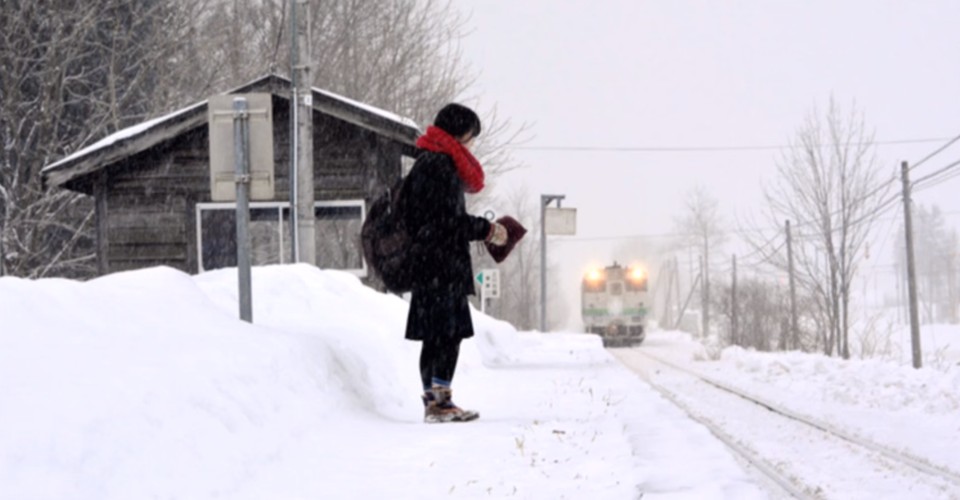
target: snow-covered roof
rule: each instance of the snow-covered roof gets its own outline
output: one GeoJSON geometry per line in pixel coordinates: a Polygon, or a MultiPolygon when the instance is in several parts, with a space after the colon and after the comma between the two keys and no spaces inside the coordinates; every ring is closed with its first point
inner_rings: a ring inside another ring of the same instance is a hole
{"type": "Polygon", "coordinates": [[[413,120],[365,103],[360,102],[338,94],[315,87],[311,87],[313,92],[325,95],[364,110],[370,113],[378,115],[384,118],[415,129],[419,130],[419,126],[413,120]]]}
{"type": "MultiPolygon", "coordinates": [[[[188,118],[201,114],[205,120],[207,100],[201,101],[168,114],[118,131],[72,153],[56,162],[47,165],[41,170],[44,175],[67,168],[94,154],[103,153],[114,147],[145,136],[153,130],[177,121],[191,122],[188,118]]],[[[403,138],[412,145],[420,130],[417,124],[413,120],[359,101],[316,87],[311,87],[313,95],[324,99],[314,99],[314,108],[323,112],[323,100],[334,101],[345,106],[349,112],[368,115],[392,129],[391,123],[402,131],[403,138]]],[[[270,80],[275,80],[285,87],[291,85],[290,80],[279,75],[269,74],[230,91],[225,94],[249,92],[265,85],[269,86],[270,80]]],[[[146,141],[138,150],[142,150],[155,145],[150,141],[146,141]]],[[[369,128],[369,124],[357,123],[355,124],[369,128]]],[[[70,179],[59,179],[61,184],[70,179]]],[[[87,172],[78,172],[79,176],[87,172]]],[[[197,125],[190,122],[190,127],[197,125]]],[[[157,142],[164,139],[160,137],[157,142]]]]}
{"type": "Polygon", "coordinates": [[[136,125],[125,128],[107,136],[96,142],[78,150],[62,159],[48,165],[43,168],[43,172],[56,169],[79,158],[87,155],[97,150],[102,149],[129,138],[145,133],[154,127],[171,119],[182,115],[199,108],[206,106],[207,100],[202,101],[160,117],[149,120],[136,125]]]}

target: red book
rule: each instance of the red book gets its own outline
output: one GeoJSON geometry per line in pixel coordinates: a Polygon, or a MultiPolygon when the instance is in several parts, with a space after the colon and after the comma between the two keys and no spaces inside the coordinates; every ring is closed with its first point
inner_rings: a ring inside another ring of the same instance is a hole
{"type": "Polygon", "coordinates": [[[517,220],[510,216],[504,216],[497,219],[496,222],[502,225],[506,228],[508,237],[505,245],[501,246],[496,246],[489,242],[485,243],[487,250],[496,263],[501,263],[511,252],[516,245],[526,233],[527,231],[517,220]]]}

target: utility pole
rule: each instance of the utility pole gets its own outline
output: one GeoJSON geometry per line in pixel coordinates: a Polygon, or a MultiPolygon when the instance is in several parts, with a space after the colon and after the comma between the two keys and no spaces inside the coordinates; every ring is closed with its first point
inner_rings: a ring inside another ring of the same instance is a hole
{"type": "MultiPolygon", "coordinates": [[[[3,205],[0,205],[0,277],[6,276],[5,264],[6,256],[4,243],[5,239],[6,202],[6,198],[5,196],[3,205]]],[[[103,217],[98,215],[97,221],[99,225],[99,220],[103,217]]],[[[103,259],[99,255],[97,259],[103,259]]],[[[97,197],[98,201],[101,197],[97,197]]]]}
{"type": "Polygon", "coordinates": [[[736,255],[732,254],[732,270],[731,293],[731,337],[733,345],[742,345],[739,343],[738,328],[738,310],[737,295],[736,291],[737,287],[737,266],[736,255]]]}
{"type": "Polygon", "coordinates": [[[710,285],[709,254],[710,256],[709,238],[705,234],[704,243],[704,256],[703,275],[704,297],[704,328],[705,334],[709,335],[710,329],[710,285]]]}
{"type": "Polygon", "coordinates": [[[292,134],[294,144],[292,153],[296,163],[291,182],[292,205],[296,208],[291,220],[293,224],[295,237],[295,261],[316,265],[315,213],[314,208],[315,194],[314,189],[312,80],[311,75],[309,4],[308,0],[291,0],[292,22],[295,26],[293,37],[295,58],[292,69],[293,79],[292,97],[296,129],[292,134]]]}
{"type": "Polygon", "coordinates": [[[902,181],[903,185],[904,223],[907,257],[908,287],[913,367],[918,369],[922,367],[922,359],[919,330],[918,303],[916,285],[915,260],[913,241],[909,173],[908,163],[904,160],[901,164],[902,181]]]}
{"type": "Polygon", "coordinates": [[[681,315],[679,311],[681,292],[680,288],[679,271],[678,257],[674,254],[673,263],[673,276],[675,295],[675,300],[677,317],[676,324],[679,324],[682,319],[681,315]]]}
{"type": "Polygon", "coordinates": [[[791,319],[790,326],[792,349],[799,349],[799,344],[798,319],[796,297],[796,288],[794,262],[792,247],[792,239],[790,221],[786,219],[785,224],[788,259],[789,285],[791,319]]]}
{"type": "Polygon", "coordinates": [[[296,0],[288,0],[290,12],[289,30],[290,36],[290,76],[291,80],[289,134],[290,139],[289,166],[288,172],[289,184],[291,244],[291,262],[295,263],[299,262],[299,236],[297,224],[298,216],[297,190],[298,164],[297,158],[298,154],[297,135],[298,94],[297,90],[298,86],[296,69],[298,65],[297,22],[296,0]]]}
{"type": "MultiPolygon", "coordinates": [[[[703,330],[702,334],[705,339],[709,334],[709,289],[708,266],[708,258],[706,254],[700,258],[700,275],[702,278],[701,301],[702,325],[703,330]]],[[[705,250],[708,249],[707,244],[705,244],[705,250]]]]}

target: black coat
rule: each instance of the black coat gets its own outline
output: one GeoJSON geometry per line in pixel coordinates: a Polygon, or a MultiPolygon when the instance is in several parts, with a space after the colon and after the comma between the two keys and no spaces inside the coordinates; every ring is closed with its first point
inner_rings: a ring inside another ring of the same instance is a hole
{"type": "Polygon", "coordinates": [[[421,150],[406,182],[402,199],[404,204],[403,211],[408,232],[415,236],[411,250],[414,275],[413,292],[433,291],[465,296],[475,293],[473,272],[469,248],[470,241],[485,239],[490,230],[490,222],[483,218],[467,214],[463,186],[452,157],[448,155],[421,150]]]}

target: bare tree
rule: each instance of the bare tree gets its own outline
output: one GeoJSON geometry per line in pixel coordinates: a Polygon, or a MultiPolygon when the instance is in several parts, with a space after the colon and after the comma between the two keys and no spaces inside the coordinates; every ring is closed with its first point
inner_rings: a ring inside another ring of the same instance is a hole
{"type": "Polygon", "coordinates": [[[85,276],[92,274],[92,240],[88,230],[92,219],[92,204],[84,197],[63,190],[47,191],[41,184],[40,171],[43,166],[119,128],[142,119],[151,113],[150,91],[163,73],[166,51],[165,30],[173,11],[162,1],[127,2],[120,0],[96,0],[87,2],[8,2],[0,12],[0,139],[0,260],[0,272],[33,278],[50,275],[85,276]]]}
{"type": "MultiPolygon", "coordinates": [[[[46,191],[40,182],[39,169],[123,127],[272,72],[289,72],[289,0],[97,0],[74,2],[6,2],[0,13],[0,163],[0,272],[25,276],[86,275],[94,273],[90,199],[64,190],[46,191]]],[[[465,31],[464,20],[449,2],[413,0],[386,0],[378,3],[355,0],[311,1],[312,48],[315,85],[427,123],[441,105],[466,93],[474,78],[460,56],[459,41],[465,31]]],[[[477,155],[483,156],[490,180],[511,164],[503,146],[516,140],[517,130],[506,120],[498,119],[493,109],[477,155]]]]}
{"type": "MultiPolygon", "coordinates": [[[[830,356],[836,349],[843,357],[849,358],[849,313],[851,285],[863,255],[863,246],[895,176],[882,176],[878,171],[874,154],[873,134],[867,132],[863,113],[854,106],[846,115],[832,98],[824,116],[813,110],[798,130],[795,140],[777,163],[778,176],[772,184],[763,188],[768,208],[768,224],[777,227],[786,219],[795,221],[799,234],[794,240],[797,284],[816,297],[820,318],[816,321],[824,326],[818,345],[830,356]]],[[[781,270],[787,270],[786,256],[768,251],[768,258],[781,270]]]]}
{"type": "Polygon", "coordinates": [[[709,311],[710,301],[710,255],[712,250],[718,250],[724,241],[725,235],[718,209],[719,202],[701,186],[697,185],[688,193],[686,203],[686,212],[679,218],[675,222],[678,232],[684,235],[682,243],[688,247],[696,248],[700,254],[703,263],[702,267],[701,284],[702,296],[701,300],[702,328],[704,335],[709,335],[710,331],[709,311]]]}
{"type": "MultiPolygon", "coordinates": [[[[736,335],[731,333],[729,344],[753,348],[760,351],[768,351],[785,344],[789,318],[789,299],[785,290],[777,285],[754,278],[738,281],[736,289],[738,327],[736,335]]],[[[730,325],[734,314],[731,285],[727,282],[722,282],[716,289],[714,305],[727,330],[731,330],[730,325]]]]}
{"type": "MultiPolygon", "coordinates": [[[[914,242],[917,259],[917,281],[921,310],[921,320],[926,323],[941,322],[945,321],[953,323],[957,322],[957,234],[955,230],[947,229],[943,213],[937,205],[928,208],[920,203],[914,212],[914,242]]],[[[894,255],[899,269],[906,269],[905,256],[902,246],[904,232],[901,224],[894,255]]],[[[904,277],[898,275],[898,279],[906,279],[904,277]]]]}

